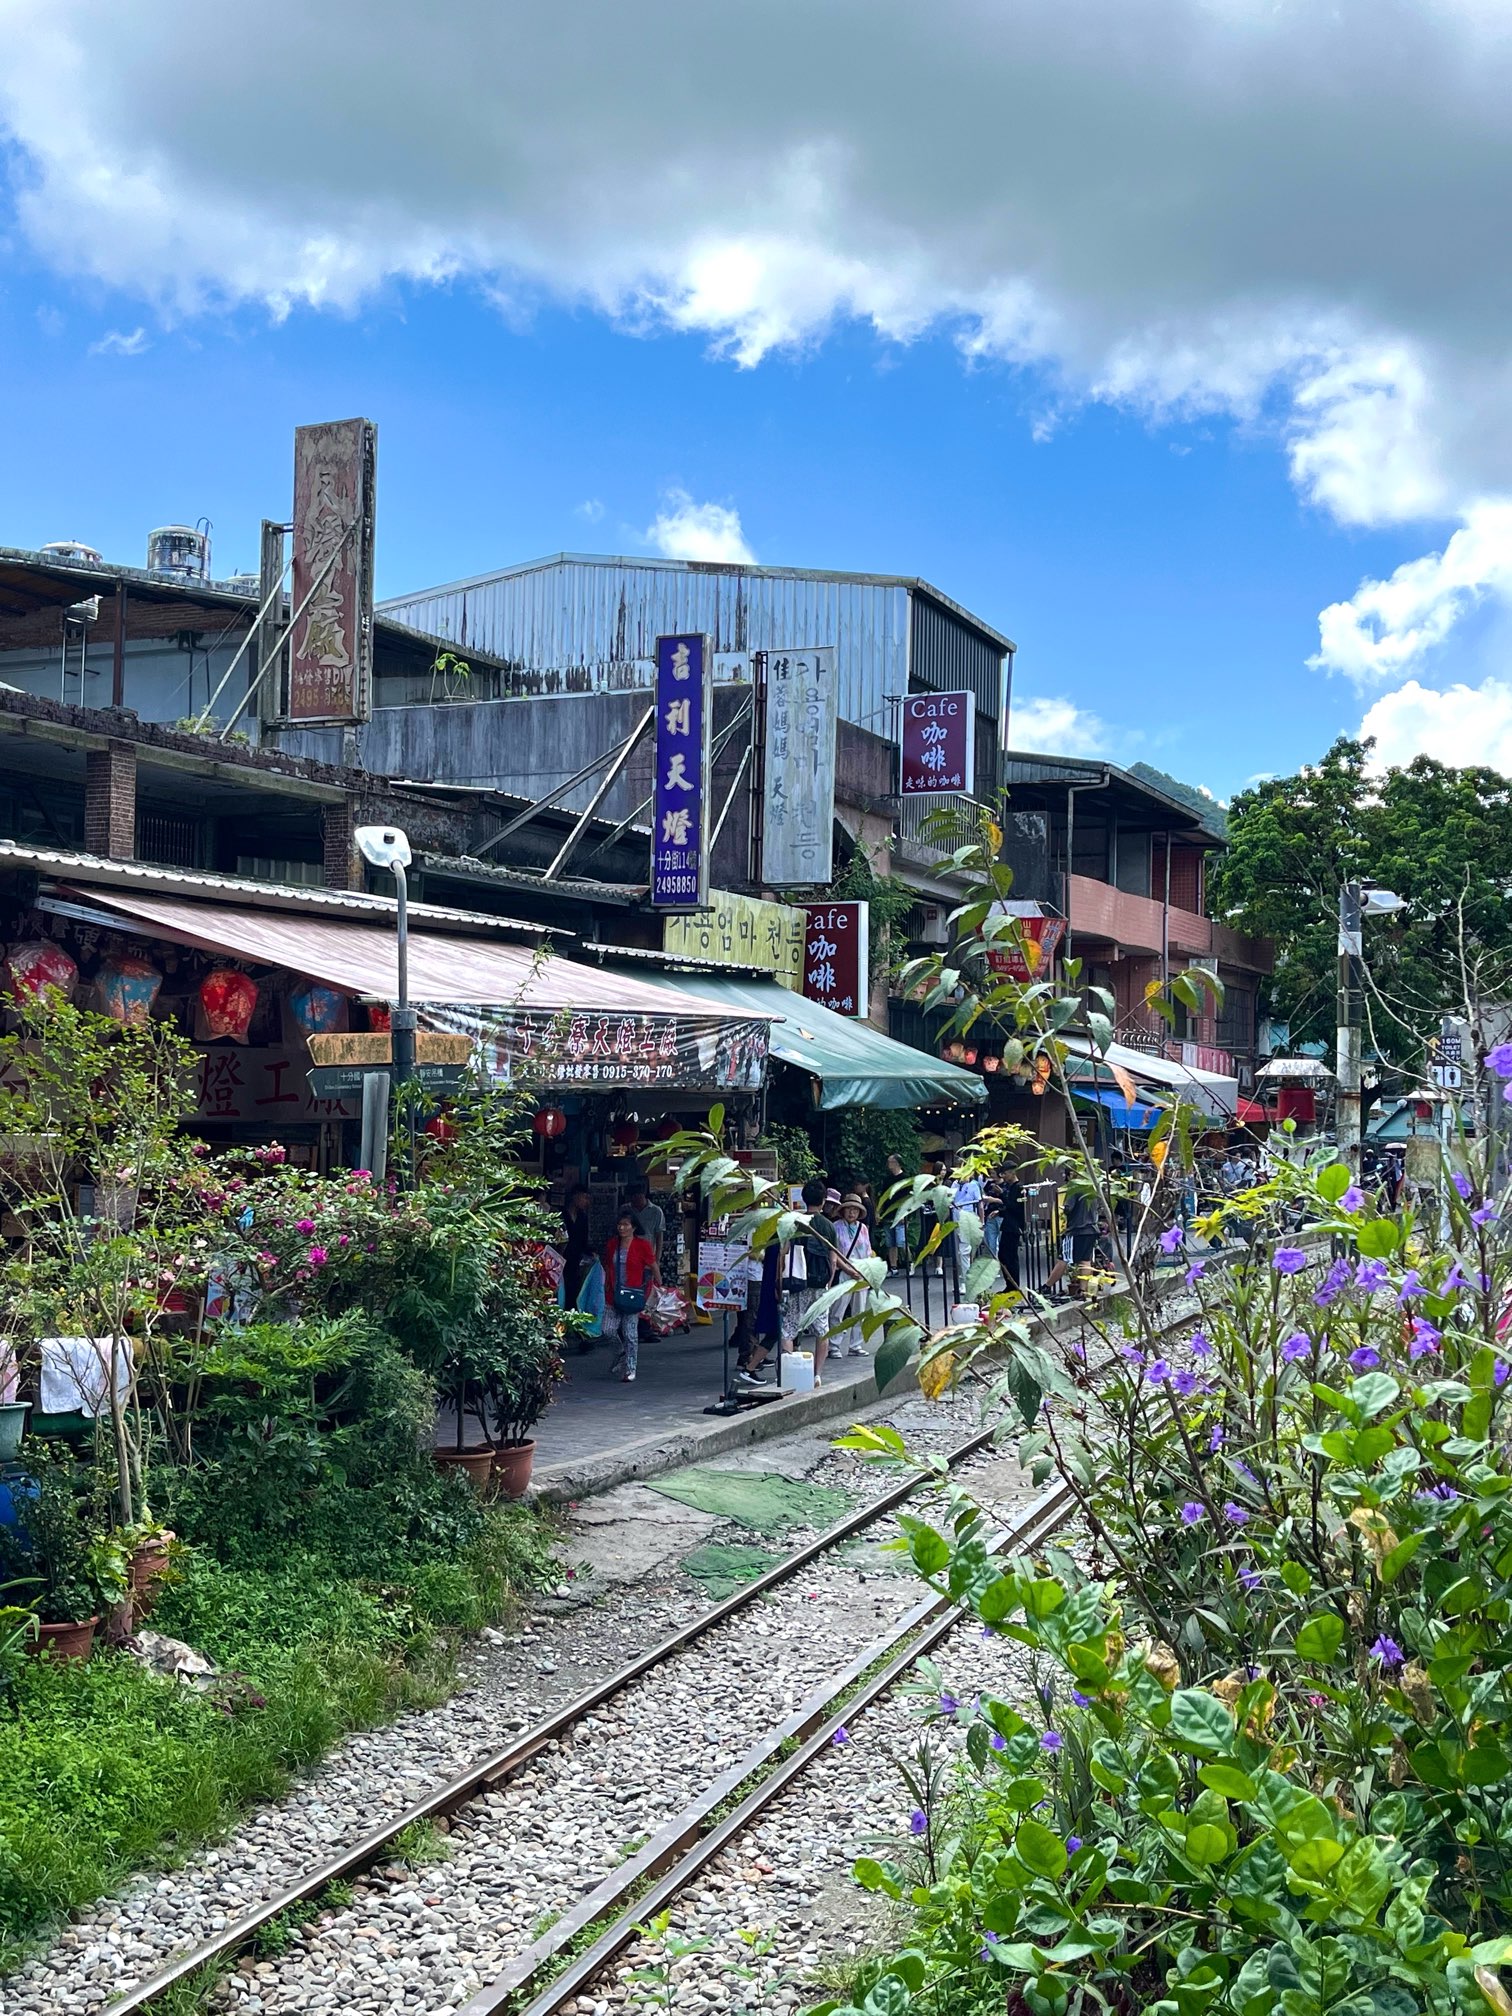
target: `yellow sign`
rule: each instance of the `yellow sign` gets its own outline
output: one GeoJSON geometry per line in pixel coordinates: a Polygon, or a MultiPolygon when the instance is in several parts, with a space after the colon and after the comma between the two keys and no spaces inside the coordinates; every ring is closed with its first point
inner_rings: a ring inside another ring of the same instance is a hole
{"type": "Polygon", "coordinates": [[[719,890],[711,890],[708,910],[664,920],[664,949],[669,953],[722,963],[765,968],[778,983],[798,993],[802,984],[805,914],[802,909],[719,890]]]}

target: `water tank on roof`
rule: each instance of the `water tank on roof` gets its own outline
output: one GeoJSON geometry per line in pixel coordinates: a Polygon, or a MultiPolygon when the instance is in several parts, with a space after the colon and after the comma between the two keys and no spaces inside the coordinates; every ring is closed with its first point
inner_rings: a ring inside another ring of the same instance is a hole
{"type": "Polygon", "coordinates": [[[196,527],[173,525],[158,528],[149,533],[147,545],[147,571],[160,577],[188,582],[209,580],[210,542],[208,525],[202,520],[196,527]]]}
{"type": "Polygon", "coordinates": [[[84,543],[70,540],[45,543],[40,549],[41,554],[50,561],[79,565],[102,565],[102,557],[98,550],[84,543]]]}
{"type": "Polygon", "coordinates": [[[227,591],[247,595],[258,595],[261,584],[259,575],[255,573],[235,573],[214,585],[227,591]]]}

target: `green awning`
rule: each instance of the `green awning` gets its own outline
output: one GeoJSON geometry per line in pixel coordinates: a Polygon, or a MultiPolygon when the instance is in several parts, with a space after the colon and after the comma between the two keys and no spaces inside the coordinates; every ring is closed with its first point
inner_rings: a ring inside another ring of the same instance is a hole
{"type": "Polygon", "coordinates": [[[770,1029],[770,1053],[775,1059],[803,1070],[820,1082],[820,1106],[827,1111],[862,1104],[889,1110],[948,1105],[974,1106],[986,1099],[985,1085],[978,1075],[901,1043],[865,1023],[837,1014],[772,982],[699,974],[654,974],[637,969],[638,983],[696,995],[735,1013],[780,1016],[770,1029]]]}

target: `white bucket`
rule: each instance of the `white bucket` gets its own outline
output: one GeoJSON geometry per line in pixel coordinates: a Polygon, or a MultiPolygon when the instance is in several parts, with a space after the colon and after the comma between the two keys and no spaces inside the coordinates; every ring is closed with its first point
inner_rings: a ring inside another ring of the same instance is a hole
{"type": "Polygon", "coordinates": [[[974,1302],[960,1302],[951,1306],[950,1323],[953,1328],[977,1324],[981,1321],[981,1309],[979,1304],[974,1302]]]}
{"type": "Polygon", "coordinates": [[[781,1390],[791,1392],[806,1392],[813,1391],[815,1380],[813,1355],[809,1352],[788,1351],[783,1354],[781,1365],[781,1390]]]}

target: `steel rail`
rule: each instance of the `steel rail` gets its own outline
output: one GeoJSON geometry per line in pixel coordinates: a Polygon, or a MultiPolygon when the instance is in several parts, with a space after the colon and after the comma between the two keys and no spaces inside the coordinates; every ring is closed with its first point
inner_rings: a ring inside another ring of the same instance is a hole
{"type": "MultiPolygon", "coordinates": [[[[832,1744],[839,1730],[879,1700],[962,1621],[966,1608],[948,1596],[930,1595],[809,1698],[542,1937],[458,2009],[459,2016],[555,2016],[584,1993],[635,1938],[645,1920],[663,1910],[832,1744]],[[523,2006],[518,1998],[561,1950],[641,1887],[648,1877],[660,1878],[621,1913],[570,1965],[523,2006]],[[801,1746],[758,1782],[733,1810],[711,1827],[708,1823],[727,1799],[795,1739],[801,1746]]],[[[1076,1508],[1075,1496],[1064,1482],[1049,1489],[993,1537],[990,1552],[1030,1548],[1057,1529],[1076,1508]]]]}
{"type": "MultiPolygon", "coordinates": [[[[333,1885],[374,1867],[400,1834],[414,1824],[446,1817],[507,1780],[589,1714],[828,1553],[901,1505],[932,1478],[918,1475],[905,1478],[750,1583],[584,1691],[503,1748],[489,1754],[378,1829],[359,1839],[224,1928],[211,1940],[187,1952],[108,2006],[103,2016],[132,2016],[149,2008],[186,1979],[233,1956],[274,1919],[333,1885]]],[[[993,1444],[995,1431],[987,1428],[951,1450],[945,1460],[949,1470],[993,1444]]]]}

